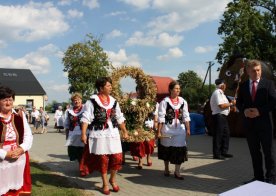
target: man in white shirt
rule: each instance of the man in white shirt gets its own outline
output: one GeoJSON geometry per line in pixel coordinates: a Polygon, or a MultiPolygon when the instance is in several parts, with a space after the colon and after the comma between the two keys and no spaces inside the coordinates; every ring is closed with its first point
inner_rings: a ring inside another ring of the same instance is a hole
{"type": "Polygon", "coordinates": [[[217,88],[213,93],[210,100],[210,105],[211,107],[214,124],[213,139],[213,158],[216,159],[223,160],[226,158],[230,158],[234,156],[230,154],[228,154],[230,132],[228,124],[227,117],[230,111],[230,107],[234,105],[235,105],[235,100],[231,101],[230,104],[224,93],[225,89],[226,89],[226,85],[222,79],[217,79],[215,82],[217,88]]]}

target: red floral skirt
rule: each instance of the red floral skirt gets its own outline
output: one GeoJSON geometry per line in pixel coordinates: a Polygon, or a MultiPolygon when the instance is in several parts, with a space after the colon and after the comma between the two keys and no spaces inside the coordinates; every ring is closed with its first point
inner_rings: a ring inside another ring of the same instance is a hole
{"type": "Polygon", "coordinates": [[[90,154],[88,145],[85,145],[82,157],[80,163],[80,174],[81,176],[85,176],[93,172],[94,171],[98,171],[102,173],[103,174],[107,173],[110,170],[120,170],[122,167],[122,153],[113,154],[101,155],[94,154],[90,154]]]}
{"type": "Polygon", "coordinates": [[[24,170],[23,178],[24,178],[23,186],[20,189],[16,190],[10,190],[2,196],[17,196],[21,194],[27,195],[31,195],[31,190],[32,184],[31,180],[30,169],[29,156],[28,152],[25,152],[26,158],[26,162],[24,170]]]}
{"type": "Polygon", "coordinates": [[[154,150],[154,146],[155,142],[153,138],[152,140],[148,141],[140,142],[134,142],[130,144],[130,151],[132,156],[136,156],[140,158],[144,157],[148,154],[153,154],[154,150]]]}

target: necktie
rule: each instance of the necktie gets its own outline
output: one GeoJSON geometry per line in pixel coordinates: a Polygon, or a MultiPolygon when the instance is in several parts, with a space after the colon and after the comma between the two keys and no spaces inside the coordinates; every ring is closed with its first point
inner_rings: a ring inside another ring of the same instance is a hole
{"type": "Polygon", "coordinates": [[[252,81],[252,88],[251,92],[252,100],[253,102],[255,100],[256,92],[256,81],[252,81]]]}

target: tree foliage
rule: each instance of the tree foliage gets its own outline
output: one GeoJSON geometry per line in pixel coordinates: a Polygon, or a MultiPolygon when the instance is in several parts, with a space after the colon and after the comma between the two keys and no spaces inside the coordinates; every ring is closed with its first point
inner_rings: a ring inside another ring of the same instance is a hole
{"type": "Polygon", "coordinates": [[[189,70],[187,72],[183,72],[178,75],[178,82],[179,82],[181,87],[184,88],[196,88],[201,87],[202,83],[202,79],[198,76],[196,72],[189,70]]]}
{"type": "Polygon", "coordinates": [[[64,67],[63,71],[68,72],[69,88],[70,93],[76,92],[80,92],[83,96],[85,100],[92,94],[95,89],[95,83],[96,79],[102,76],[107,76],[107,71],[111,66],[108,60],[108,56],[103,50],[103,49],[100,45],[100,39],[96,39],[90,34],[87,35],[88,40],[83,43],[76,43],[69,46],[62,61],[63,61],[64,67]]]}
{"type": "MultiPolygon", "coordinates": [[[[209,91],[209,87],[208,85],[204,85],[202,89],[202,79],[198,76],[196,72],[189,70],[187,72],[183,72],[178,75],[178,81],[180,85],[181,89],[181,96],[185,99],[186,99],[188,103],[191,110],[198,110],[200,106],[202,106],[204,103],[209,97],[210,96],[209,91]]],[[[212,92],[215,88],[216,87],[212,84],[211,88],[212,92]]]]}
{"type": "Polygon", "coordinates": [[[276,19],[276,7],[272,0],[235,0],[229,3],[226,10],[223,15],[223,18],[220,22],[220,26],[218,30],[218,34],[222,36],[223,41],[220,45],[220,47],[216,57],[219,63],[224,64],[232,55],[239,54],[243,54],[246,58],[251,59],[258,59],[271,62],[275,67],[276,63],[276,46],[276,35],[275,31],[276,19]]]}

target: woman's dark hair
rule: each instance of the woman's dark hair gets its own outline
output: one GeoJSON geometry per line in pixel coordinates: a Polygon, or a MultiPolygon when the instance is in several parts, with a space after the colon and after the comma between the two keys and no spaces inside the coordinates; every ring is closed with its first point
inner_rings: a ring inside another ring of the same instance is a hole
{"type": "Polygon", "coordinates": [[[174,88],[176,85],[181,85],[176,81],[174,80],[169,83],[169,87],[168,88],[170,94],[171,92],[174,88]]]}
{"type": "Polygon", "coordinates": [[[99,93],[100,91],[100,89],[104,87],[108,81],[111,85],[112,83],[112,81],[110,77],[101,77],[97,79],[95,84],[96,88],[98,91],[99,93]]]}
{"type": "Polygon", "coordinates": [[[11,97],[14,99],[15,97],[15,92],[11,89],[8,87],[4,86],[0,86],[0,99],[3,99],[11,97]]]}

